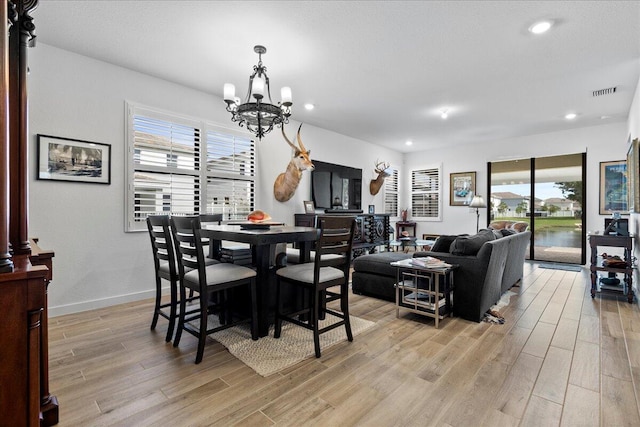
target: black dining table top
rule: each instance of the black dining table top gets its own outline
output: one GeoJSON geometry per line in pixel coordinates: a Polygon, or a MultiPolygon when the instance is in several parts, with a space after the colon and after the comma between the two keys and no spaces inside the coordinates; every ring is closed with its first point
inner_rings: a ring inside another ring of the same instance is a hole
{"type": "Polygon", "coordinates": [[[255,245],[260,245],[280,243],[284,242],[293,243],[307,241],[312,241],[317,239],[318,229],[313,227],[309,227],[278,225],[273,225],[268,228],[260,229],[245,229],[238,225],[202,225],[203,234],[216,239],[247,243],[255,245]]]}

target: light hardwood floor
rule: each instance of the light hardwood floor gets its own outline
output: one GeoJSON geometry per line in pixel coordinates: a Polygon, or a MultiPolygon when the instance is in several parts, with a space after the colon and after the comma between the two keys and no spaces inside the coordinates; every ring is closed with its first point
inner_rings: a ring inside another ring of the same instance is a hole
{"type": "Polygon", "coordinates": [[[431,425],[446,426],[598,426],[640,425],[638,398],[640,379],[640,312],[637,303],[628,304],[625,298],[612,296],[590,297],[588,274],[538,268],[537,264],[527,262],[523,281],[503,313],[507,321],[504,325],[468,322],[457,318],[446,319],[436,331],[432,321],[407,313],[396,319],[392,303],[355,295],[351,297],[351,314],[377,322],[376,326],[353,339],[324,350],[321,359],[310,358],[281,373],[262,378],[211,339],[207,345],[202,364],[194,365],[196,340],[185,333],[178,349],[164,342],[167,321],[160,319],[157,331],[149,331],[153,301],[149,300],[50,319],[50,389],[60,402],[60,426],[142,425],[165,426],[237,425],[250,426],[351,426],[431,425]]]}

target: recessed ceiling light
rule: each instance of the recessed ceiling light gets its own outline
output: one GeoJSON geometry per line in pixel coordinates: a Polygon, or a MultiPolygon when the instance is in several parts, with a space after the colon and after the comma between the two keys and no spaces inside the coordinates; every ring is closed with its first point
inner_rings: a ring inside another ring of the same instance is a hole
{"type": "Polygon", "coordinates": [[[449,110],[447,109],[445,109],[441,111],[441,117],[442,119],[446,119],[448,118],[448,114],[449,110]]]}
{"type": "Polygon", "coordinates": [[[610,119],[612,117],[608,115],[604,115],[599,118],[602,120],[610,119]]]}
{"type": "Polygon", "coordinates": [[[313,110],[315,107],[315,105],[310,103],[308,103],[304,105],[304,108],[307,110],[313,110]]]}
{"type": "Polygon", "coordinates": [[[543,21],[540,21],[535,23],[529,27],[529,31],[534,34],[542,34],[546,32],[550,29],[554,22],[547,20],[543,21]]]}
{"type": "Polygon", "coordinates": [[[409,140],[404,143],[408,146],[410,146],[414,143],[410,140],[409,140]]]}
{"type": "Polygon", "coordinates": [[[569,113],[565,115],[565,119],[570,120],[572,120],[576,118],[577,116],[577,114],[575,113],[569,113]]]}

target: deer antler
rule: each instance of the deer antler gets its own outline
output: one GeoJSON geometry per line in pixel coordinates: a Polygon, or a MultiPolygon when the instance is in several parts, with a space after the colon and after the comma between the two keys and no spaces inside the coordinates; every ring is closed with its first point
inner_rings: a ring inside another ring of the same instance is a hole
{"type": "Polygon", "coordinates": [[[302,142],[300,135],[301,127],[302,127],[302,123],[301,123],[298,130],[297,135],[297,140],[301,151],[303,152],[307,152],[307,151],[302,142]]]}
{"type": "Polygon", "coordinates": [[[295,150],[297,151],[299,150],[288,138],[285,133],[284,128],[284,124],[281,129],[282,129],[282,134],[287,143],[295,150]]]}
{"type": "Polygon", "coordinates": [[[375,173],[379,173],[378,174],[382,173],[387,169],[389,168],[390,164],[391,163],[385,162],[380,162],[376,160],[375,169],[375,173]],[[382,169],[381,167],[380,169],[380,165],[383,165],[382,169]]]}

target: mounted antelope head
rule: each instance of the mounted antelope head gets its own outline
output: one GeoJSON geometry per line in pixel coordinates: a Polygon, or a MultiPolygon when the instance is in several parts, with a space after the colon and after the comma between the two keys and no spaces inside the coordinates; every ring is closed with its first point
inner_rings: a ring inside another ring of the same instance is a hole
{"type": "Polygon", "coordinates": [[[375,167],[375,172],[379,175],[370,181],[370,195],[376,195],[380,190],[385,178],[391,175],[386,171],[390,166],[390,164],[385,162],[376,162],[375,167]]]}
{"type": "Polygon", "coordinates": [[[298,130],[297,135],[298,146],[292,143],[287,137],[284,130],[284,126],[282,126],[282,134],[287,143],[294,149],[294,153],[293,157],[290,161],[285,172],[278,175],[274,183],[274,195],[276,199],[281,202],[286,202],[292,197],[296,190],[302,176],[302,171],[307,170],[313,170],[314,166],[309,157],[310,151],[305,149],[300,136],[301,124],[298,130]]]}

